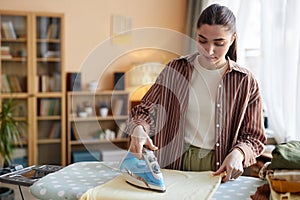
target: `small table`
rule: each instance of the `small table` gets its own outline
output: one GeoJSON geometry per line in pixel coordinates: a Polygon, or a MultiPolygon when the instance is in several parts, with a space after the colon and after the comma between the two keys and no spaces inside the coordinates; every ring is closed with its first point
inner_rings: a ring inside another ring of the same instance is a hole
{"type": "MultiPolygon", "coordinates": [[[[117,170],[119,163],[113,162],[78,162],[70,165],[56,172],[47,175],[36,182],[29,188],[32,195],[39,199],[54,199],[58,200],[73,199],[77,199],[89,189],[93,188],[101,184],[103,184],[112,179],[120,173],[117,170]]],[[[212,198],[213,200],[224,199],[236,200],[245,199],[250,199],[250,195],[254,194],[257,188],[265,183],[265,182],[257,178],[241,176],[238,179],[221,184],[212,198]]]]}

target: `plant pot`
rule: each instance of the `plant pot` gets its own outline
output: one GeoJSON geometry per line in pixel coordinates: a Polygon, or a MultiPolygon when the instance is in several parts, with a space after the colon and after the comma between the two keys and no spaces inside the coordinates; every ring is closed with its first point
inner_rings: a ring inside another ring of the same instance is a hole
{"type": "Polygon", "coordinates": [[[6,187],[0,187],[0,200],[14,200],[14,193],[13,189],[6,187]]]}
{"type": "Polygon", "coordinates": [[[103,117],[107,117],[109,109],[105,107],[102,108],[101,107],[99,111],[101,116],[103,117]]]}

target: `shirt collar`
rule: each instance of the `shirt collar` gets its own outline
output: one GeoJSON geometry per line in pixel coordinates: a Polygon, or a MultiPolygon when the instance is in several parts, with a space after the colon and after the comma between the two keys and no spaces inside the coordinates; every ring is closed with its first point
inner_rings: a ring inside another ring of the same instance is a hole
{"type": "Polygon", "coordinates": [[[235,71],[237,71],[244,74],[248,74],[249,72],[246,68],[240,67],[236,62],[232,60],[228,57],[227,58],[229,64],[229,68],[228,72],[230,72],[234,70],[235,71]]]}
{"type": "MultiPolygon", "coordinates": [[[[229,68],[227,72],[226,73],[230,72],[234,70],[235,71],[237,71],[244,74],[248,74],[249,71],[246,69],[239,66],[236,62],[232,60],[228,57],[227,58],[229,64],[229,68]]],[[[195,52],[195,53],[179,57],[185,59],[190,63],[191,63],[193,67],[193,63],[195,59],[199,54],[199,52],[195,52]]]]}

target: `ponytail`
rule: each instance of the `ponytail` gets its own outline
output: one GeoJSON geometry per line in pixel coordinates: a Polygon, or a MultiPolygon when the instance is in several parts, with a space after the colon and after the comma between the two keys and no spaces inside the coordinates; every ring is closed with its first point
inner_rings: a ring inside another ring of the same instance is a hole
{"type": "Polygon", "coordinates": [[[225,57],[226,58],[228,57],[232,60],[236,62],[237,60],[237,43],[236,39],[237,41],[236,37],[233,42],[229,48],[229,49],[225,57]]]}

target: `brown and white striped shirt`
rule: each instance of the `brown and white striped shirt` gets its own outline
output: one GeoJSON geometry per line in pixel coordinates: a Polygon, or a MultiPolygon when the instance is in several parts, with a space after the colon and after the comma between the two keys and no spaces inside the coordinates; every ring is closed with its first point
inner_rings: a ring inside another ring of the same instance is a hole
{"type": "MultiPolygon", "coordinates": [[[[179,58],[168,63],[153,85],[143,98],[141,104],[133,108],[129,116],[126,132],[130,135],[137,125],[142,125],[147,133],[151,136],[155,144],[159,149],[156,153],[160,166],[164,168],[176,169],[181,170],[182,158],[184,147],[185,121],[189,96],[190,82],[194,68],[194,60],[198,53],[179,58]]],[[[244,167],[248,167],[256,162],[255,158],[261,154],[265,148],[266,140],[263,121],[262,102],[257,81],[251,72],[244,68],[239,67],[234,61],[229,60],[229,67],[223,76],[218,88],[216,100],[215,115],[215,132],[216,136],[215,147],[216,169],[218,169],[225,158],[234,148],[239,148],[244,154],[244,167]]]]}

